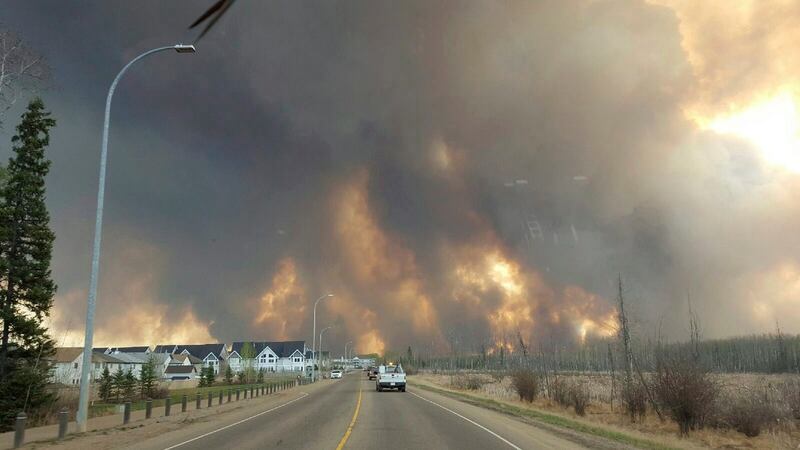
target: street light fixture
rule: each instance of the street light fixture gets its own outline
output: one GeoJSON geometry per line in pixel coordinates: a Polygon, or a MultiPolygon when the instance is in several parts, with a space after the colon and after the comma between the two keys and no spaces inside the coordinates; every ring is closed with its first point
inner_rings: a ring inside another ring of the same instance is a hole
{"type": "Polygon", "coordinates": [[[316,344],[316,308],[319,302],[324,299],[328,298],[333,297],[333,294],[328,294],[324,295],[317,299],[314,304],[313,313],[312,338],[312,368],[311,379],[312,383],[315,381],[316,363],[317,362],[315,350],[316,344]]]}
{"type": "Polygon", "coordinates": [[[176,45],[172,47],[179,53],[195,53],[196,51],[194,45],[184,44],[176,44],[176,45]]]}
{"type": "Polygon", "coordinates": [[[109,89],[106,100],[101,150],[95,229],[92,256],[90,282],[88,298],[84,346],[82,361],[78,412],[76,418],[80,432],[85,432],[87,426],[89,391],[89,374],[92,369],[91,360],[92,353],[94,318],[99,270],[99,262],[101,242],[104,195],[107,160],[107,150],[111,103],[114,92],[119,81],[128,68],[138,61],[152,54],[169,50],[173,50],[179,53],[194,53],[196,50],[193,45],[178,44],[152,49],[141,54],[125,65],[116,76],[109,89]]]}

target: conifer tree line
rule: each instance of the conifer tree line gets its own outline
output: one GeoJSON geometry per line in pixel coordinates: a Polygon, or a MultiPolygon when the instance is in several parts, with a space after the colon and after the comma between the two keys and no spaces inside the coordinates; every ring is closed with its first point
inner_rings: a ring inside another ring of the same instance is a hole
{"type": "Polygon", "coordinates": [[[0,173],[0,429],[8,429],[14,417],[21,411],[34,411],[52,401],[53,397],[46,389],[50,371],[49,359],[54,352],[54,344],[45,325],[50,313],[56,288],[52,279],[50,267],[54,236],[49,223],[50,219],[45,203],[45,179],[51,166],[46,154],[50,141],[50,130],[57,124],[40,99],[36,98],[29,103],[11,140],[12,157],[0,173]]]}
{"type": "Polygon", "coordinates": [[[143,364],[138,379],[131,370],[125,371],[120,367],[113,373],[105,366],[100,376],[96,381],[99,396],[104,403],[117,402],[129,400],[153,398],[155,395],[158,376],[156,372],[156,361],[151,357],[143,364]]]}

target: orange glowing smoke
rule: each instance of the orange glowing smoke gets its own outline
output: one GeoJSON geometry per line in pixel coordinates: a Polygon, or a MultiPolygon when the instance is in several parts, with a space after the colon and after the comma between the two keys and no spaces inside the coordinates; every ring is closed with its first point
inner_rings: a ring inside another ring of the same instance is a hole
{"type": "Polygon", "coordinates": [[[304,289],[298,278],[295,262],[290,258],[285,258],[279,262],[277,271],[273,276],[268,290],[261,298],[257,305],[254,323],[258,328],[266,330],[270,339],[286,340],[295,339],[304,334],[299,326],[307,319],[307,312],[304,289]]]}
{"type": "MultiPolygon", "coordinates": [[[[375,312],[383,302],[404,307],[392,309],[392,314],[401,316],[390,318],[395,322],[407,322],[415,333],[422,335],[438,333],[436,312],[421,280],[413,252],[401,244],[399,239],[394,238],[381,228],[370,207],[368,191],[369,178],[367,170],[361,169],[352,178],[333,194],[331,205],[337,244],[345,262],[343,273],[371,292],[381,291],[380,299],[374,298],[368,300],[366,304],[349,304],[350,310],[338,309],[345,306],[346,302],[331,302],[327,304],[338,313],[358,316],[366,311],[375,312]]],[[[374,351],[384,347],[384,340],[377,328],[365,329],[358,340],[363,347],[359,347],[359,351],[374,351]]]]}
{"type": "MultiPolygon", "coordinates": [[[[498,243],[460,248],[452,257],[462,262],[455,267],[454,274],[455,283],[453,298],[466,306],[484,310],[497,347],[503,346],[511,352],[515,345],[505,338],[519,333],[526,339],[531,340],[537,336],[537,326],[543,331],[554,325],[567,326],[583,341],[588,335],[608,336],[614,333],[615,313],[605,300],[576,286],[568,286],[559,290],[549,287],[537,272],[523,267],[508,256],[498,243]],[[497,298],[496,304],[489,306],[486,301],[487,297],[497,298]]],[[[486,239],[489,243],[495,239],[486,239]]]]}

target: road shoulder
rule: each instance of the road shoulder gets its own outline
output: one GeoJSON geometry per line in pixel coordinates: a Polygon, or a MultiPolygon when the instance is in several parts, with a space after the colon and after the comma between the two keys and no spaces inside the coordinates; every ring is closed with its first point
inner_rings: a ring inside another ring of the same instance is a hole
{"type": "Polygon", "coordinates": [[[414,378],[409,378],[409,385],[429,394],[446,398],[470,405],[497,412],[515,419],[521,422],[538,428],[585,447],[607,449],[632,448],[665,450],[676,448],[669,445],[645,438],[621,432],[617,430],[530,408],[525,408],[505,402],[482,397],[448,389],[414,378]]]}

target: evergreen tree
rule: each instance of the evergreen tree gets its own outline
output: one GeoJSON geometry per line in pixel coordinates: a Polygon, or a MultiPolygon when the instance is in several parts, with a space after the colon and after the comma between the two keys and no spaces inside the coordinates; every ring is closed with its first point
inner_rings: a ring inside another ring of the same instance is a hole
{"type": "Polygon", "coordinates": [[[150,397],[154,386],[156,382],[156,363],[152,355],[142,366],[140,374],[139,384],[142,398],[146,398],[150,397]]]}
{"type": "Polygon", "coordinates": [[[213,386],[213,385],[215,381],[215,377],[214,368],[211,366],[207,366],[209,367],[204,368],[205,372],[206,382],[206,386],[213,386]]]}
{"type": "Polygon", "coordinates": [[[199,376],[198,387],[201,388],[206,387],[206,381],[207,383],[205,372],[205,368],[201,368],[199,376]]]}
{"type": "Polygon", "coordinates": [[[98,379],[98,387],[99,395],[104,402],[108,402],[112,395],[113,391],[113,384],[114,380],[107,366],[105,366],[101,375],[98,379]]]}
{"type": "Polygon", "coordinates": [[[234,376],[233,372],[230,366],[226,366],[226,369],[224,375],[224,379],[227,384],[232,384],[234,376]]]}
{"type": "Polygon", "coordinates": [[[118,403],[125,390],[126,378],[120,364],[117,370],[114,374],[112,378],[112,392],[116,402],[118,403]]]}
{"type": "Polygon", "coordinates": [[[126,400],[132,400],[135,394],[138,382],[137,378],[136,378],[131,369],[125,374],[124,383],[124,390],[123,394],[126,400]]]}
{"type": "Polygon", "coordinates": [[[53,399],[45,390],[50,370],[49,357],[54,351],[54,344],[43,324],[49,315],[56,287],[51,278],[50,264],[54,235],[49,226],[49,215],[45,205],[45,177],[49,171],[50,161],[45,158],[45,150],[49,143],[49,130],[56,124],[40,99],[35,99],[28,106],[12,140],[14,154],[6,168],[6,180],[0,191],[0,320],[2,324],[0,340],[0,429],[10,426],[14,416],[22,410],[34,411],[53,399]]]}

